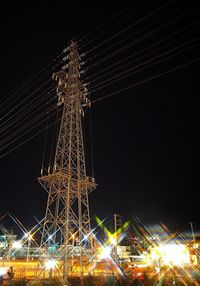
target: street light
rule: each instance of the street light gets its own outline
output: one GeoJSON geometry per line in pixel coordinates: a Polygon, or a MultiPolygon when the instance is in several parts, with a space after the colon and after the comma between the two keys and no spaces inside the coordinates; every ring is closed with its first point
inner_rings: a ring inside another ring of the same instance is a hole
{"type": "Polygon", "coordinates": [[[54,260],[54,259],[50,259],[46,261],[45,264],[45,269],[50,270],[50,269],[54,269],[56,266],[57,265],[57,261],[54,260]]]}
{"type": "Polygon", "coordinates": [[[12,248],[13,249],[18,249],[22,248],[22,244],[21,241],[13,241],[12,248]]]}
{"type": "Polygon", "coordinates": [[[47,260],[45,263],[45,269],[49,270],[49,278],[52,279],[52,276],[53,268],[54,270],[57,264],[57,261],[53,260],[55,259],[49,259],[51,260],[47,260]]]}
{"type": "Polygon", "coordinates": [[[107,259],[111,257],[111,253],[112,249],[110,246],[104,246],[106,247],[102,246],[100,250],[100,254],[98,256],[100,260],[107,259]]]}

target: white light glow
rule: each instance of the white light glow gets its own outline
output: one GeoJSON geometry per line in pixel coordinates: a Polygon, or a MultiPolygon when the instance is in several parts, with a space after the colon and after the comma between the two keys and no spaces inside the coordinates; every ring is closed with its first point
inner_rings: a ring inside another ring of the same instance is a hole
{"type": "Polygon", "coordinates": [[[33,235],[29,234],[28,239],[30,242],[33,238],[33,235]]]}
{"type": "Polygon", "coordinates": [[[110,258],[110,256],[112,248],[109,246],[103,247],[105,246],[103,246],[100,251],[99,258],[99,259],[103,260],[102,259],[110,258]]]}
{"type": "Polygon", "coordinates": [[[22,248],[22,243],[19,241],[14,241],[12,245],[13,250],[14,249],[18,249],[22,248]]]}
{"type": "Polygon", "coordinates": [[[88,236],[86,235],[84,235],[83,240],[87,240],[88,238],[88,236]]]}
{"type": "Polygon", "coordinates": [[[52,269],[54,269],[56,267],[57,263],[56,261],[52,259],[53,260],[49,260],[45,262],[45,268],[49,270],[52,269]]]}
{"type": "Polygon", "coordinates": [[[169,244],[167,245],[161,245],[152,251],[152,258],[158,260],[159,258],[161,259],[161,263],[165,265],[173,265],[180,266],[185,264],[189,264],[190,262],[189,252],[185,245],[177,244],[169,244]]]}
{"type": "Polygon", "coordinates": [[[28,238],[26,239],[31,240],[33,239],[33,235],[29,233],[25,233],[24,236],[24,238],[28,238]]]}
{"type": "Polygon", "coordinates": [[[109,238],[111,244],[115,246],[117,245],[117,239],[113,236],[111,235],[109,238]]]}
{"type": "Polygon", "coordinates": [[[8,271],[8,267],[0,267],[0,276],[4,276],[7,272],[8,271]]]}

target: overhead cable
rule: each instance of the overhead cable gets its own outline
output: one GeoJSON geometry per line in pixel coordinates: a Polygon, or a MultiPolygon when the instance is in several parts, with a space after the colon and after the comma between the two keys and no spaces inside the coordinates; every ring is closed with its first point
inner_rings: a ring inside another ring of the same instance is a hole
{"type": "Polygon", "coordinates": [[[155,75],[145,79],[137,82],[131,85],[125,87],[116,91],[110,93],[106,95],[99,98],[93,100],[92,103],[94,103],[102,101],[114,95],[120,94],[121,93],[127,90],[132,88],[143,84],[147,82],[160,77],[167,74],[193,64],[200,62],[200,58],[193,60],[183,64],[179,65],[176,66],[171,69],[168,70],[155,75]]]}

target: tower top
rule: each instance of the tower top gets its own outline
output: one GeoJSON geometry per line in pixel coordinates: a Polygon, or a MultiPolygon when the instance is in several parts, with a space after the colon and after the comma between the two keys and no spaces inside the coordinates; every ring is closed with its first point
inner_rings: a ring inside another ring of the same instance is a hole
{"type": "Polygon", "coordinates": [[[90,106],[90,102],[87,97],[88,91],[85,84],[82,83],[79,78],[82,71],[81,68],[81,58],[78,52],[78,47],[77,42],[72,40],[68,47],[65,51],[65,52],[69,53],[63,58],[63,62],[64,61],[68,60],[68,63],[64,65],[63,66],[59,72],[53,74],[53,79],[54,79],[58,82],[57,89],[58,101],[58,105],[61,105],[62,103],[67,104],[70,102],[71,104],[78,96],[82,107],[85,107],[90,106]]]}

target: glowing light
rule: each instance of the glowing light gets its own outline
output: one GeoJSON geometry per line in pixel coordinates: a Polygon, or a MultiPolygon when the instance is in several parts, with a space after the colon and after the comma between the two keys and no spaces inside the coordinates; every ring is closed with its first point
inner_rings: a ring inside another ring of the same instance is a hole
{"type": "Polygon", "coordinates": [[[28,240],[32,240],[33,239],[33,235],[29,234],[28,239],[28,240]]]}
{"type": "Polygon", "coordinates": [[[22,248],[22,243],[19,241],[14,241],[12,245],[13,250],[14,249],[18,249],[22,248]]]}
{"type": "Polygon", "coordinates": [[[51,235],[50,235],[48,236],[48,240],[50,240],[54,237],[51,235]]]}
{"type": "Polygon", "coordinates": [[[8,267],[0,267],[0,276],[2,276],[6,275],[7,271],[8,271],[8,267]]]}
{"type": "Polygon", "coordinates": [[[127,229],[130,223],[129,221],[128,221],[124,223],[123,228],[125,229],[126,227],[127,229]]]}
{"type": "Polygon", "coordinates": [[[33,239],[33,235],[29,233],[25,233],[24,236],[24,238],[28,238],[26,239],[31,240],[33,239]]]}
{"type": "Polygon", "coordinates": [[[110,244],[114,245],[115,247],[117,244],[117,240],[112,234],[109,238],[110,244]]]}
{"type": "Polygon", "coordinates": [[[45,262],[45,268],[49,270],[52,269],[54,269],[56,267],[57,263],[55,260],[52,259],[45,262]]]}
{"type": "Polygon", "coordinates": [[[99,256],[98,256],[100,260],[110,258],[111,253],[112,249],[110,246],[105,246],[107,247],[102,246],[100,250],[100,252],[99,256]]]}
{"type": "Polygon", "coordinates": [[[118,243],[124,238],[126,234],[125,232],[128,227],[130,223],[129,221],[125,222],[122,227],[116,230],[113,234],[103,225],[103,221],[102,221],[96,216],[95,218],[98,224],[98,226],[100,226],[104,231],[108,238],[108,244],[111,244],[112,246],[116,246],[117,244],[118,243]]]}
{"type": "Polygon", "coordinates": [[[185,264],[189,264],[190,262],[189,252],[185,245],[177,244],[169,244],[167,245],[161,245],[153,250],[152,251],[151,255],[153,260],[160,260],[161,264],[166,265],[173,265],[180,266],[185,264]]]}

